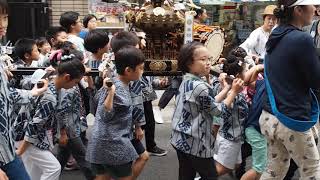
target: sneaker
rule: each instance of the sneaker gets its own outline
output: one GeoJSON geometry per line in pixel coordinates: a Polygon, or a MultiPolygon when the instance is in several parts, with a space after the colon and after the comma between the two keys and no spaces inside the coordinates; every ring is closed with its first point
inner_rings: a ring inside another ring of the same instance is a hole
{"type": "Polygon", "coordinates": [[[64,169],[66,171],[79,170],[79,168],[77,164],[73,165],[69,165],[67,164],[64,169]]]}
{"type": "Polygon", "coordinates": [[[167,153],[167,151],[162,149],[157,146],[153,147],[152,149],[148,150],[149,154],[155,156],[165,156],[167,153]]]}
{"type": "Polygon", "coordinates": [[[73,157],[69,158],[69,160],[66,165],[64,169],[64,170],[68,171],[77,170],[79,169],[79,167],[77,163],[73,157]]]}
{"type": "Polygon", "coordinates": [[[201,178],[202,177],[198,177],[194,178],[194,180],[200,180],[201,178]]]}

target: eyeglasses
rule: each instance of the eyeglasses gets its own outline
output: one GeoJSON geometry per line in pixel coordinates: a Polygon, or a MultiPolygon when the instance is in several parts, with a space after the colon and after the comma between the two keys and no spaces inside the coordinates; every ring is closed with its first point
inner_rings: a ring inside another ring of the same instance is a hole
{"type": "Polygon", "coordinates": [[[202,58],[198,59],[199,61],[212,62],[213,61],[213,57],[211,56],[207,58],[202,58]]]}

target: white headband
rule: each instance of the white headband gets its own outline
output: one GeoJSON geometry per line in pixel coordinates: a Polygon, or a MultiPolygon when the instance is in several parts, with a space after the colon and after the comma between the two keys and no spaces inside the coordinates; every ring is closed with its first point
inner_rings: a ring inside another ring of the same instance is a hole
{"type": "Polygon", "coordinates": [[[320,5],[320,0],[298,0],[293,4],[288,7],[292,7],[302,5],[320,5]]]}

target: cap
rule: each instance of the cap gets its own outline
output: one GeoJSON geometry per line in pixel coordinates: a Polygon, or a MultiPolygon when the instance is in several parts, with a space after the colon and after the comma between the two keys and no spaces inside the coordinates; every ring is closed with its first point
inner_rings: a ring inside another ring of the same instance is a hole
{"type": "Polygon", "coordinates": [[[297,0],[296,2],[289,6],[290,7],[302,5],[320,5],[320,0],[297,0]]]}
{"type": "Polygon", "coordinates": [[[262,12],[263,17],[265,15],[274,15],[274,9],[278,7],[275,5],[267,5],[269,6],[265,6],[267,7],[265,8],[263,14],[262,12]]]}

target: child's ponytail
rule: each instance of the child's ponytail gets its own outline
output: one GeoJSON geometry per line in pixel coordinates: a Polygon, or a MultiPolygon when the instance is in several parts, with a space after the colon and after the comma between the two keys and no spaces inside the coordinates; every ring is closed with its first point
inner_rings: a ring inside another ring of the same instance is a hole
{"type": "Polygon", "coordinates": [[[239,74],[243,71],[244,67],[244,58],[235,56],[236,55],[229,55],[226,59],[226,60],[223,65],[223,72],[228,73],[226,74],[231,75],[235,76],[239,74]]]}
{"type": "Polygon", "coordinates": [[[61,49],[57,50],[52,52],[49,58],[50,62],[50,63],[53,67],[57,67],[61,61],[66,61],[75,59],[81,62],[84,60],[84,56],[83,53],[75,49],[68,43],[64,43],[64,45],[62,45],[61,49]]]}
{"type": "Polygon", "coordinates": [[[59,76],[60,75],[65,74],[65,73],[70,74],[71,79],[81,78],[85,73],[85,68],[82,62],[84,58],[83,55],[84,54],[79,51],[74,49],[70,46],[66,46],[56,51],[52,52],[49,58],[50,59],[50,63],[56,70],[59,76]]]}

